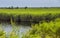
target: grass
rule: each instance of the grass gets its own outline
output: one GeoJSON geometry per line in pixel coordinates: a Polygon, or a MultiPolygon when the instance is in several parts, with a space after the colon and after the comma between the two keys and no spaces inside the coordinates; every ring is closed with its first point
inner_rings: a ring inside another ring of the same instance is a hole
{"type": "MultiPolygon", "coordinates": [[[[56,18],[55,21],[51,21],[49,22],[43,21],[43,23],[33,25],[32,23],[31,28],[27,33],[26,31],[26,35],[25,33],[22,38],[60,38],[60,18],[56,18]]],[[[20,37],[19,33],[17,33],[19,30],[20,29],[16,27],[18,26],[14,26],[16,25],[12,20],[11,18],[11,22],[12,28],[13,26],[12,32],[9,33],[9,36],[6,36],[6,33],[3,29],[1,24],[0,31],[0,38],[19,38],[20,37]]]]}
{"type": "Polygon", "coordinates": [[[5,38],[6,36],[6,34],[2,27],[2,24],[0,24],[0,38],[5,38]]]}
{"type": "Polygon", "coordinates": [[[0,38],[20,38],[20,37],[19,33],[20,35],[19,31],[19,27],[16,27],[16,25],[12,20],[11,18],[12,31],[8,34],[6,34],[6,33],[2,27],[2,24],[0,24],[0,38]],[[10,36],[7,36],[8,35],[10,36]]]}
{"type": "Polygon", "coordinates": [[[44,23],[37,25],[39,24],[32,25],[32,26],[31,30],[26,33],[27,34],[22,37],[25,38],[60,38],[60,18],[56,18],[58,19],[55,19],[54,23],[53,21],[51,21],[48,23],[44,21],[42,22],[44,23]]]}
{"type": "Polygon", "coordinates": [[[60,8],[26,8],[28,9],[22,8],[18,8],[20,9],[0,9],[0,13],[3,13],[16,15],[21,15],[24,14],[22,15],[26,14],[37,15],[39,15],[51,13],[53,14],[60,13],[60,8]]]}
{"type": "Polygon", "coordinates": [[[0,20],[1,18],[0,22],[1,21],[5,20],[4,21],[6,20],[8,22],[9,20],[9,23],[11,18],[16,22],[17,20],[17,23],[20,19],[20,23],[22,21],[39,21],[37,22],[44,20],[48,19],[46,18],[50,19],[54,19],[58,17],[59,19],[60,17],[60,8],[56,8],[58,7],[54,8],[26,8],[28,9],[22,8],[14,9],[10,9],[4,8],[6,9],[0,9],[0,20]],[[18,21],[18,19],[19,19],[19,20],[18,21]],[[40,19],[41,19],[41,20],[40,21],[40,19]]]}
{"type": "MultiPolygon", "coordinates": [[[[15,24],[15,22],[14,23],[12,18],[14,16],[22,15],[22,17],[25,17],[23,15],[27,15],[28,16],[28,15],[32,15],[33,16],[35,15],[35,16],[42,16],[41,19],[45,19],[45,16],[44,15],[47,15],[46,17],[48,18],[48,21],[49,19],[55,19],[54,21],[51,20],[49,22],[46,22],[46,20],[44,20],[42,21],[43,23],[36,24],[34,25],[33,24],[31,25],[31,29],[25,35],[24,34],[22,38],[60,38],[60,16],[56,14],[60,14],[60,8],[27,8],[27,9],[24,9],[24,8],[19,8],[19,9],[0,9],[0,16],[2,14],[2,19],[4,19],[4,15],[5,15],[5,17],[9,18],[7,16],[9,16],[9,15],[12,16],[12,17],[9,17],[10,18],[10,21],[13,28],[12,32],[9,34],[9,36],[6,36],[6,32],[2,28],[0,28],[0,38],[19,38],[20,35],[19,35],[19,33],[17,33],[19,31],[19,28],[17,28],[16,24],[15,24]],[[48,15],[50,12],[52,15],[48,15]],[[53,18],[55,16],[56,18],[53,18]],[[56,17],[57,16],[57,17],[56,17]],[[59,16],[59,17],[58,16],[59,16]],[[57,18],[58,17],[58,18],[57,18]]],[[[35,18],[33,20],[36,20],[35,18]]],[[[20,18],[20,17],[19,17],[20,18]]],[[[23,18],[22,18],[23,19],[23,18]]],[[[38,20],[38,19],[37,20],[38,20]]],[[[1,26],[2,26],[2,25],[1,26]]]]}

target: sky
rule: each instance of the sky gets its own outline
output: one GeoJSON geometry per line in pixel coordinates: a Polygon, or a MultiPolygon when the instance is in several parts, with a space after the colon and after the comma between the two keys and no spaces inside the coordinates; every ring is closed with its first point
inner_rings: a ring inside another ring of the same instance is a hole
{"type": "Polygon", "coordinates": [[[25,6],[30,7],[60,7],[60,0],[0,0],[0,7],[7,7],[11,6],[18,7],[16,6],[21,7],[27,7],[25,6]]]}

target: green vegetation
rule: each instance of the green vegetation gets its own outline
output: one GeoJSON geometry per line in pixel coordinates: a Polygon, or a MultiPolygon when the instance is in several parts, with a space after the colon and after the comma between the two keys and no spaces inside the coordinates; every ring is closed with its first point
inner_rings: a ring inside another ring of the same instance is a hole
{"type": "MultiPolygon", "coordinates": [[[[26,32],[28,33],[26,34],[21,38],[60,38],[60,18],[56,18],[54,22],[52,21],[48,22],[50,23],[43,21],[43,23],[38,25],[39,24],[32,25],[32,29],[31,27],[30,31],[26,32]]],[[[12,24],[11,24],[13,27],[13,31],[11,32],[9,37],[7,38],[19,38],[19,34],[16,34],[16,31],[18,31],[18,29],[16,30],[17,27],[13,26],[15,25],[11,19],[12,24]]],[[[3,30],[2,28],[2,30],[0,29],[1,30],[0,33],[0,37],[5,38],[6,38],[6,34],[3,30]]]]}
{"type": "Polygon", "coordinates": [[[9,34],[6,34],[6,33],[2,27],[2,23],[0,26],[0,38],[20,38],[20,37],[19,33],[20,35],[19,31],[19,27],[17,26],[16,25],[12,20],[11,18],[11,24],[13,29],[12,30],[9,34]],[[9,36],[8,37],[8,35],[9,35],[9,36]]]}
{"type": "Polygon", "coordinates": [[[11,15],[9,14],[18,15],[24,14],[22,15],[26,14],[37,15],[47,14],[52,13],[53,14],[60,13],[60,8],[26,8],[28,9],[23,8],[13,9],[8,9],[4,8],[6,9],[0,9],[0,13],[5,13],[11,15]]]}
{"type": "MultiPolygon", "coordinates": [[[[21,21],[23,24],[23,22],[27,22],[27,24],[30,23],[31,27],[31,29],[25,34],[24,34],[22,38],[60,38],[60,8],[23,8],[13,9],[9,9],[3,8],[5,9],[0,9],[0,22],[10,22],[11,26],[12,24],[13,29],[11,33],[10,32],[9,36],[6,36],[6,32],[1,28],[0,29],[0,38],[19,38],[20,34],[19,36],[19,28],[16,24],[16,22],[19,22],[20,25],[21,21]]],[[[2,25],[1,24],[1,26],[2,26],[2,25]]],[[[29,25],[28,24],[28,26],[29,26],[29,25]]]]}
{"type": "Polygon", "coordinates": [[[53,8],[25,8],[27,9],[24,8],[12,9],[3,8],[2,10],[0,7],[0,22],[5,21],[5,22],[9,22],[10,24],[10,19],[12,18],[14,22],[18,22],[19,20],[19,22],[24,21],[28,21],[32,23],[33,22],[39,22],[43,20],[47,20],[45,21],[50,20],[48,21],[53,20],[56,18],[60,18],[60,8],[58,7],[54,8],[56,7],[53,8]]]}
{"type": "Polygon", "coordinates": [[[2,24],[0,24],[0,38],[5,38],[6,36],[6,34],[2,27],[2,24]]]}
{"type": "Polygon", "coordinates": [[[44,23],[37,25],[39,24],[32,25],[32,27],[30,31],[29,30],[27,34],[22,37],[25,38],[60,38],[60,18],[56,18],[58,19],[55,19],[54,23],[53,21],[51,21],[48,23],[44,21],[42,22],[44,23]]]}

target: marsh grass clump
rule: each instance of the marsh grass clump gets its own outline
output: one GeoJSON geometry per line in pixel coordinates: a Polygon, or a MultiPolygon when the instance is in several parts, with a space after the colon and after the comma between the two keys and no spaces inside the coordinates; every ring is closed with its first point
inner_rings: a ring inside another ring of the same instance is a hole
{"type": "Polygon", "coordinates": [[[15,31],[12,31],[10,34],[10,38],[19,38],[18,33],[17,35],[15,31]]]}
{"type": "Polygon", "coordinates": [[[30,31],[28,32],[27,33],[27,34],[22,37],[25,38],[60,38],[60,21],[57,20],[60,20],[60,18],[56,19],[55,19],[54,23],[53,21],[47,22],[44,21],[43,23],[38,25],[39,24],[32,25],[32,27],[30,31]]]}
{"type": "Polygon", "coordinates": [[[12,20],[11,18],[12,31],[8,34],[7,34],[2,26],[2,24],[0,24],[0,38],[20,38],[20,36],[19,33],[20,35],[19,31],[19,27],[17,26],[16,25],[12,20]]]}
{"type": "Polygon", "coordinates": [[[3,30],[2,25],[1,23],[0,26],[0,38],[6,38],[6,32],[3,30]]]}
{"type": "Polygon", "coordinates": [[[11,33],[10,34],[10,38],[19,38],[20,37],[19,35],[20,33],[19,32],[19,28],[13,21],[11,17],[11,22],[12,28],[13,28],[11,33]]]}

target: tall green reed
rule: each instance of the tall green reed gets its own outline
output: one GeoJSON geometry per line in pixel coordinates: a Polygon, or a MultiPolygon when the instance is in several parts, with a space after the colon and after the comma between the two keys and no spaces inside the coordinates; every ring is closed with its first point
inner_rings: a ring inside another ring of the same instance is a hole
{"type": "Polygon", "coordinates": [[[59,19],[55,19],[54,23],[53,21],[51,21],[48,23],[44,21],[41,25],[41,22],[38,26],[38,24],[32,25],[32,27],[30,31],[28,32],[26,32],[28,33],[21,38],[60,38],[60,20],[59,19]]]}
{"type": "Polygon", "coordinates": [[[11,17],[11,22],[12,28],[13,28],[11,33],[10,34],[10,38],[20,38],[20,36],[19,33],[20,35],[19,28],[15,23],[15,21],[14,23],[11,17]]]}
{"type": "Polygon", "coordinates": [[[0,38],[6,38],[6,32],[3,30],[2,25],[1,23],[0,26],[0,38]]]}

